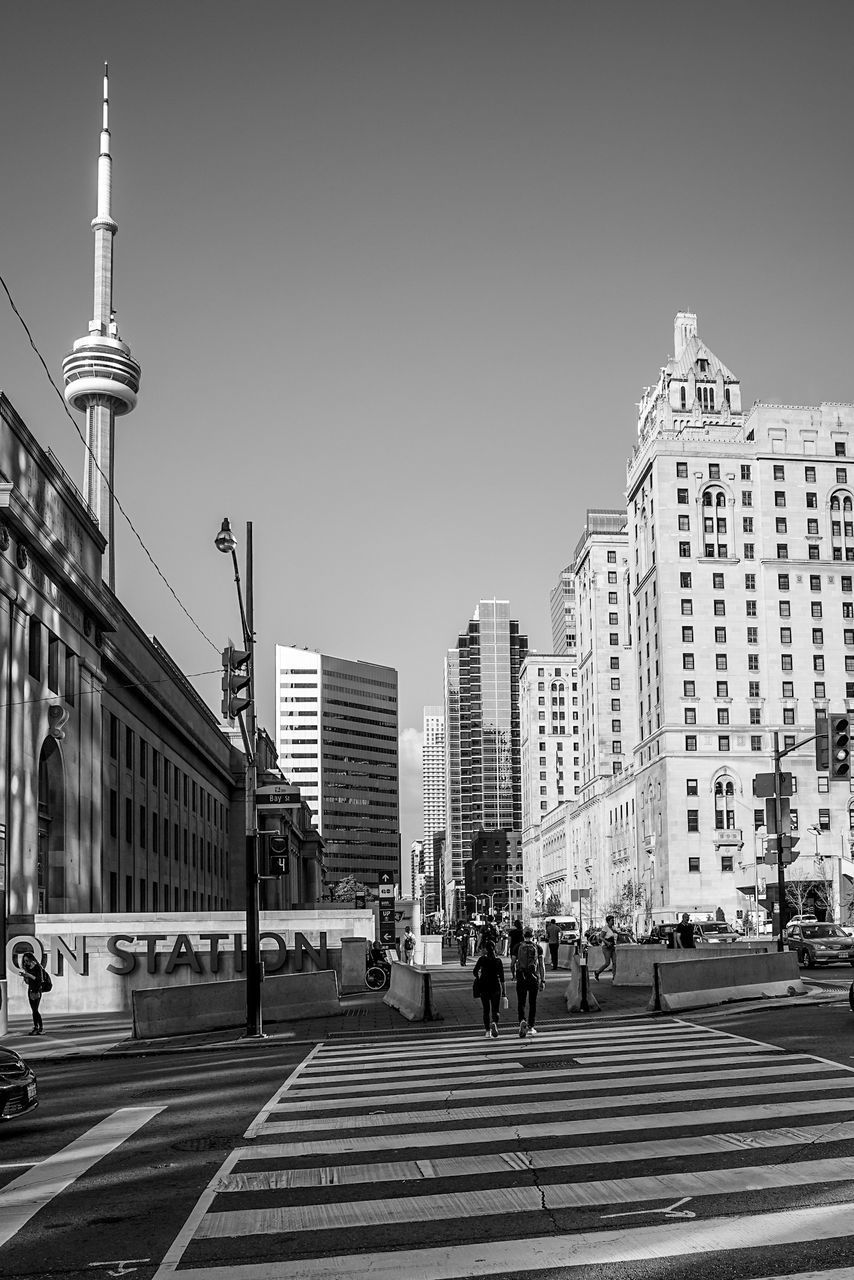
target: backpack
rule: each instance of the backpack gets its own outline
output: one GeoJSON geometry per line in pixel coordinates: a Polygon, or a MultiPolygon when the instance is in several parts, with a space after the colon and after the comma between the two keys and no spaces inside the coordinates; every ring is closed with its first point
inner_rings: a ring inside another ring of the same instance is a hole
{"type": "Polygon", "coordinates": [[[40,965],[42,975],[41,988],[43,992],[51,991],[53,986],[52,980],[46,968],[40,965]]]}
{"type": "Polygon", "coordinates": [[[414,949],[415,939],[413,935],[404,935],[404,949],[407,951],[414,949]]]}
{"type": "Polygon", "coordinates": [[[538,950],[533,941],[527,940],[523,940],[519,947],[516,962],[516,971],[529,974],[535,975],[537,970],[538,950]]]}

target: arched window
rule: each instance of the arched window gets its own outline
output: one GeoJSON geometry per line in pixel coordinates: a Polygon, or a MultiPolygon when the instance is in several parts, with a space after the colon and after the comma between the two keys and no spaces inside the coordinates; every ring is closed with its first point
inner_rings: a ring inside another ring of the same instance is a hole
{"type": "Polygon", "coordinates": [[[854,561],[854,503],[850,494],[843,491],[837,491],[832,494],[830,499],[832,556],[834,561],[854,561]]]}
{"type": "Polygon", "coordinates": [[[732,830],[736,828],[735,798],[734,784],[729,778],[723,777],[716,782],[714,790],[715,806],[715,830],[732,830]]]}
{"type": "Polygon", "coordinates": [[[726,493],[721,487],[712,485],[703,491],[702,498],[703,515],[702,522],[702,540],[701,555],[707,558],[729,558],[728,528],[726,510],[727,502],[726,493]],[[714,515],[709,509],[714,507],[714,515]]]}
{"type": "Polygon", "coordinates": [[[685,410],[687,406],[686,401],[686,389],[684,385],[680,387],[680,409],[685,410]]]}

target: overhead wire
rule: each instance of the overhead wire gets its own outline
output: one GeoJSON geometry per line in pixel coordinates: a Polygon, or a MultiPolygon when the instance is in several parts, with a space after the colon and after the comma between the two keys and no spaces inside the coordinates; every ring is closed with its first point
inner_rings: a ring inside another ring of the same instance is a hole
{"type": "Polygon", "coordinates": [[[32,348],[43,369],[48,381],[58,397],[66,415],[71,422],[84,447],[105,483],[111,496],[148,559],[182,611],[207,643],[218,653],[219,648],[203,629],[186,607],[160,568],[115,492],[81,431],[78,423],[69,410],[62,392],[57,385],[27,323],[16,304],[1,272],[0,283],[6,295],[12,310],[21,324],[32,348]]]}

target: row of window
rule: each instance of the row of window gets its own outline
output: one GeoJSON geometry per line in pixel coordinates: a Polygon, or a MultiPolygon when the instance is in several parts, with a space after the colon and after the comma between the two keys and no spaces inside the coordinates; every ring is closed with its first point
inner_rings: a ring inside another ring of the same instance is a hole
{"type": "MultiPolygon", "coordinates": [[[[226,805],[164,757],[141,736],[137,737],[130,726],[125,726],[123,766],[133,773],[136,763],[140,779],[148,781],[150,761],[150,783],[153,788],[160,788],[167,797],[170,793],[170,778],[174,798],[222,831],[228,832],[228,810],[226,805]]],[[[117,717],[109,713],[109,758],[119,761],[120,722],[117,717]]]]}
{"type": "Polygon", "coordinates": [[[39,682],[45,679],[49,690],[63,697],[66,704],[74,706],[77,694],[78,676],[78,662],[76,654],[36,619],[30,618],[28,630],[28,675],[39,682]],[[62,688],[60,691],[60,678],[62,674],[62,688]]]}
{"type": "MultiPolygon", "coordinates": [[[[806,483],[816,483],[817,468],[811,464],[804,467],[804,479],[806,483]]],[[[785,464],[773,464],[773,481],[784,481],[786,477],[785,464]]],[[[708,466],[708,479],[713,480],[721,480],[721,464],[711,463],[708,466]]],[[[688,461],[676,461],[676,478],[688,478],[688,461]]],[[[740,464],[740,477],[742,481],[752,481],[752,464],[740,464]]],[[[834,448],[835,456],[840,457],[846,456],[846,441],[834,441],[834,448]]],[[[837,482],[845,482],[844,477],[846,473],[844,468],[836,468],[837,482]]]]}
{"type": "MultiPolygon", "coordinates": [[[[162,902],[159,883],[155,881],[150,883],[150,909],[155,912],[160,910],[169,911],[221,911],[227,907],[226,897],[176,887],[172,888],[170,908],[170,886],[164,883],[162,887],[162,902]]],[[[129,874],[125,879],[125,895],[124,910],[129,913],[149,910],[148,882],[141,878],[138,883],[138,897],[134,898],[134,879],[129,874]]],[[[109,908],[112,913],[120,910],[119,902],[118,875],[114,872],[110,872],[109,908]]]]}
{"type": "MultiPolygon", "coordinates": [[[[139,850],[146,850],[150,839],[152,854],[160,853],[168,859],[171,847],[175,862],[182,856],[184,865],[198,866],[217,876],[228,877],[228,870],[225,848],[214,844],[195,832],[190,833],[187,827],[163,817],[162,824],[157,812],[150,814],[144,805],[139,805],[135,823],[134,805],[131,797],[125,797],[123,833],[125,843],[132,846],[135,842],[139,850]],[[207,865],[205,869],[205,848],[207,855],[207,865]]],[[[119,833],[119,803],[117,791],[111,789],[109,795],[109,835],[117,840],[119,833]]]]}

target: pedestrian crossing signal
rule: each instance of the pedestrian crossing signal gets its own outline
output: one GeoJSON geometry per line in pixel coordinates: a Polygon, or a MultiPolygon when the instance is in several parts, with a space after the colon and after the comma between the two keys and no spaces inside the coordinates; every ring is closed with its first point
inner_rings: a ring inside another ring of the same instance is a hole
{"type": "Polygon", "coordinates": [[[265,857],[264,861],[267,867],[267,874],[271,876],[285,876],[289,874],[289,849],[287,837],[275,832],[261,832],[260,836],[264,847],[265,857]]]}
{"type": "Polygon", "coordinates": [[[850,775],[850,722],[847,714],[830,715],[830,778],[848,779],[850,775]]]}

